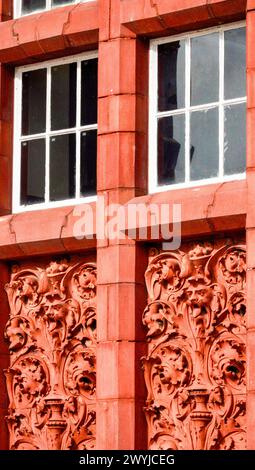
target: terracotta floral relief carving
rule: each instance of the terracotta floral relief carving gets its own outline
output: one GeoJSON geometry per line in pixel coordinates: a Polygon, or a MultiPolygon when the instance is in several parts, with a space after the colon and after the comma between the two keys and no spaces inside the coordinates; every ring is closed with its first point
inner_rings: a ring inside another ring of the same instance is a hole
{"type": "Polygon", "coordinates": [[[95,445],[95,397],[96,375],[95,347],[96,343],[96,267],[94,263],[71,263],[64,260],[60,262],[52,262],[45,268],[14,268],[10,283],[6,286],[10,307],[10,318],[6,326],[5,335],[8,341],[11,355],[11,366],[6,372],[7,386],[10,404],[7,419],[10,435],[10,449],[92,449],[95,445]]]}
{"type": "Polygon", "coordinates": [[[145,411],[148,425],[149,449],[245,449],[245,333],[245,286],[246,276],[245,249],[243,245],[236,245],[229,241],[225,240],[214,244],[209,243],[187,244],[178,252],[153,252],[145,275],[149,299],[143,317],[149,344],[147,357],[143,358],[143,366],[148,394],[145,411]]]}

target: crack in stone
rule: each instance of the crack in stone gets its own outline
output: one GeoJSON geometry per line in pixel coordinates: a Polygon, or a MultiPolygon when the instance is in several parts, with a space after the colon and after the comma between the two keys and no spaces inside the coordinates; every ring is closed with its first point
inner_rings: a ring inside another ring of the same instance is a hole
{"type": "Polygon", "coordinates": [[[223,186],[226,183],[224,182],[222,183],[221,183],[213,193],[212,201],[208,204],[205,215],[205,218],[208,224],[211,231],[213,232],[215,231],[215,227],[213,223],[210,219],[209,217],[209,213],[213,208],[215,203],[216,197],[216,196],[219,191],[223,186]]]}
{"type": "Polygon", "coordinates": [[[151,7],[156,10],[156,15],[163,29],[169,29],[159,12],[158,5],[156,1],[154,0],[150,0],[151,7]]]}

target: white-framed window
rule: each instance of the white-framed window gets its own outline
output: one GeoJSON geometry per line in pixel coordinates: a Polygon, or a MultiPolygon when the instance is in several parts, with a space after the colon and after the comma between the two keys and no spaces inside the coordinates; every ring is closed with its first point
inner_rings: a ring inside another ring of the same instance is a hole
{"type": "Polygon", "coordinates": [[[14,4],[14,16],[15,18],[33,13],[44,11],[47,11],[51,9],[72,4],[82,3],[91,1],[93,0],[13,0],[14,4]]]}
{"type": "Polygon", "coordinates": [[[94,200],[96,196],[97,119],[97,75],[98,67],[97,52],[88,52],[81,55],[20,67],[15,70],[14,145],[13,168],[13,212],[73,204],[94,200]]]}
{"type": "Polygon", "coordinates": [[[152,39],[150,47],[150,74],[149,149],[149,189],[151,193],[175,188],[201,185],[221,181],[244,178],[246,165],[246,38],[245,23],[239,22],[223,26],[166,38],[152,39]]]}

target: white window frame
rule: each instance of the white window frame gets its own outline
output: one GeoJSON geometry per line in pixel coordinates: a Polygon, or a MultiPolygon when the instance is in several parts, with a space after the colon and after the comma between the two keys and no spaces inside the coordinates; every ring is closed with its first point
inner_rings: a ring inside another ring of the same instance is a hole
{"type": "Polygon", "coordinates": [[[80,197],[80,173],[81,153],[80,136],[81,132],[99,129],[97,123],[89,125],[77,125],[80,123],[81,105],[81,63],[86,60],[98,58],[98,51],[88,52],[59,59],[46,61],[26,66],[17,67],[15,70],[14,93],[14,125],[13,148],[13,194],[12,201],[13,213],[15,213],[68,206],[84,203],[89,203],[97,200],[97,195],[80,197]],[[75,176],[76,186],[76,194],[75,198],[58,201],[50,201],[50,166],[49,141],[51,137],[68,134],[76,134],[76,172],[75,176]],[[77,102],[76,109],[76,126],[71,128],[60,130],[50,130],[50,111],[51,89],[51,67],[72,63],[77,63],[77,83],[76,98],[77,102]],[[45,202],[27,205],[22,205],[20,201],[21,195],[21,143],[24,141],[34,140],[40,138],[44,138],[46,143],[45,168],[45,202]],[[33,134],[27,136],[22,134],[22,74],[27,71],[33,71],[45,68],[47,69],[46,90],[46,131],[41,133],[33,134]]]}
{"type": "Polygon", "coordinates": [[[205,185],[228,181],[239,180],[245,179],[246,173],[227,175],[223,175],[224,169],[224,106],[244,103],[248,100],[246,96],[235,99],[224,100],[223,91],[224,93],[224,31],[244,27],[246,26],[245,20],[233,23],[219,26],[163,38],[154,39],[150,41],[149,92],[149,134],[148,138],[149,144],[149,194],[171,190],[205,185]],[[190,167],[189,147],[190,141],[190,113],[193,111],[212,109],[218,107],[220,111],[219,116],[219,175],[216,177],[193,181],[188,180],[190,167]],[[192,37],[207,35],[215,32],[219,32],[219,101],[200,105],[190,106],[190,78],[191,68],[190,41],[192,37]],[[177,41],[187,39],[185,51],[185,106],[188,102],[188,107],[162,112],[158,111],[158,45],[177,41]],[[158,185],[158,119],[161,117],[183,115],[185,114],[185,181],[180,183],[162,185],[158,185]]]}
{"type": "Polygon", "coordinates": [[[32,12],[30,12],[26,14],[22,14],[22,0],[13,0],[14,4],[14,9],[13,7],[14,14],[14,18],[22,17],[25,16],[29,16],[29,15],[38,13],[48,11],[52,9],[59,8],[67,6],[71,6],[75,4],[81,3],[85,3],[93,1],[94,0],[74,0],[72,4],[68,3],[60,5],[54,6],[52,4],[52,0],[46,0],[46,8],[44,9],[39,9],[32,12]]]}

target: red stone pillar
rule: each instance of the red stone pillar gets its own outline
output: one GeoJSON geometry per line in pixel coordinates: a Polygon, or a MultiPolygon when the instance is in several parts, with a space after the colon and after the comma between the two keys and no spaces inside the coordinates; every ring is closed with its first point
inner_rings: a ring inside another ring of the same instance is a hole
{"type": "Polygon", "coordinates": [[[9,446],[9,436],[6,422],[4,417],[7,415],[8,405],[8,400],[6,388],[6,383],[4,374],[4,370],[8,368],[9,364],[9,353],[8,346],[6,342],[4,342],[4,330],[9,317],[9,308],[6,294],[4,289],[5,285],[9,280],[9,276],[8,269],[4,263],[0,261],[0,304],[1,308],[0,313],[0,450],[8,450],[9,446]]]}
{"type": "MultiPolygon", "coordinates": [[[[8,68],[1,64],[0,65],[0,104],[1,102],[0,111],[0,187],[5,188],[5,191],[1,191],[0,196],[0,216],[11,211],[11,166],[12,154],[11,156],[12,148],[12,118],[13,96],[13,77],[12,72],[8,68]]],[[[7,20],[12,16],[12,0],[0,0],[0,22],[7,20]]]]}
{"type": "Polygon", "coordinates": [[[247,5],[247,181],[248,187],[247,228],[246,232],[247,238],[247,449],[255,449],[255,436],[254,432],[255,424],[255,329],[255,141],[254,137],[255,133],[255,36],[255,0],[248,0],[247,5]]]}
{"type": "MultiPolygon", "coordinates": [[[[12,129],[12,118],[13,86],[12,73],[4,66],[0,63],[0,157],[0,187],[6,189],[0,192],[0,215],[10,212],[11,208],[11,173],[12,129]]],[[[9,352],[7,343],[4,342],[4,330],[9,317],[9,308],[6,294],[4,288],[5,284],[9,281],[9,275],[7,265],[0,261],[0,304],[1,308],[0,313],[0,450],[9,450],[9,435],[5,418],[7,414],[8,406],[8,401],[4,371],[9,365],[9,352]]],[[[0,22],[7,20],[12,16],[12,0],[0,0],[0,22]]]]}
{"type": "Polygon", "coordinates": [[[0,0],[0,21],[4,21],[10,19],[12,16],[13,5],[13,1],[11,0],[0,0]]]}
{"type": "Polygon", "coordinates": [[[11,212],[12,180],[12,122],[13,100],[13,73],[9,68],[2,64],[0,64],[0,100],[1,104],[0,109],[0,187],[5,189],[5,191],[1,191],[0,196],[0,216],[11,212]]]}
{"type": "MultiPolygon", "coordinates": [[[[144,249],[131,240],[98,240],[97,258],[98,272],[98,307],[97,386],[97,449],[146,449],[146,424],[143,412],[144,400],[146,396],[140,360],[145,351],[145,335],[141,326],[141,319],[146,297],[144,282],[144,272],[146,268],[146,257],[144,249]]],[[[98,151],[98,194],[105,197],[105,203],[123,204],[136,195],[144,194],[146,185],[146,153],[147,73],[148,53],[147,46],[129,31],[120,27],[120,0],[100,0],[99,84],[98,151]]]]}

